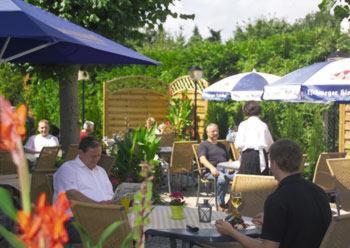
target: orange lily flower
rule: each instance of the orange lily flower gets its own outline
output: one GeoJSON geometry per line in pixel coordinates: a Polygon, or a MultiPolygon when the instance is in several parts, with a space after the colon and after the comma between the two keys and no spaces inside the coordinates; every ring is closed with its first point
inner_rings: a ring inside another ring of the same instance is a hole
{"type": "Polygon", "coordinates": [[[63,224],[71,217],[65,212],[71,207],[65,193],[60,193],[55,204],[53,205],[46,205],[46,196],[43,192],[39,197],[35,209],[30,213],[26,213],[23,211],[18,211],[18,222],[21,235],[20,238],[28,248],[37,248],[46,247],[63,248],[64,244],[68,242],[68,235],[63,224]]]}
{"type": "Polygon", "coordinates": [[[0,95],[0,149],[4,150],[13,151],[16,149],[16,141],[20,138],[25,136],[26,131],[25,127],[26,115],[26,109],[25,105],[20,105],[16,111],[11,105],[5,98],[0,95]]]}

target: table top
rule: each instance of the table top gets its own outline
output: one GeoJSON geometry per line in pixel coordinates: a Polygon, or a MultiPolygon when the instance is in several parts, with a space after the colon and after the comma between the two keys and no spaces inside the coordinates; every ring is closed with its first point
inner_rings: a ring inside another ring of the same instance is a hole
{"type": "MultiPolygon", "coordinates": [[[[10,186],[18,190],[20,190],[20,185],[19,181],[18,176],[17,174],[9,174],[7,175],[0,175],[0,186],[3,185],[10,186]]],[[[31,175],[29,175],[29,180],[31,180],[31,175]]]]}
{"type": "MultiPolygon", "coordinates": [[[[184,210],[185,219],[181,220],[175,220],[171,219],[171,210],[169,206],[156,206],[150,214],[150,223],[146,226],[145,231],[146,234],[149,235],[159,236],[185,240],[195,241],[216,242],[222,242],[233,241],[233,238],[228,236],[224,236],[217,232],[214,224],[216,220],[220,219],[224,219],[227,215],[226,213],[214,211],[212,213],[212,223],[203,223],[199,222],[198,212],[198,208],[189,208],[185,207],[184,210]],[[186,225],[195,226],[199,228],[199,231],[195,233],[190,232],[186,229],[186,225]]],[[[244,218],[245,221],[252,225],[250,227],[242,232],[248,235],[255,237],[259,236],[259,232],[251,222],[249,218],[244,218]]]]}
{"type": "Polygon", "coordinates": [[[240,161],[238,160],[234,161],[232,161],[222,162],[217,164],[217,168],[233,169],[237,170],[238,168],[239,170],[240,165],[240,161]]]}

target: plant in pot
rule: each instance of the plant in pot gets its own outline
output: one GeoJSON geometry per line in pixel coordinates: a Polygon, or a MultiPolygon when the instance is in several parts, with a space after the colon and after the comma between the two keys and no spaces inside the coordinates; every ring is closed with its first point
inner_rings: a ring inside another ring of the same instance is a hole
{"type": "Polygon", "coordinates": [[[176,220],[180,220],[185,218],[184,216],[183,209],[185,205],[185,202],[183,194],[180,192],[172,192],[170,195],[171,200],[169,204],[170,204],[171,208],[171,218],[176,220]]]}

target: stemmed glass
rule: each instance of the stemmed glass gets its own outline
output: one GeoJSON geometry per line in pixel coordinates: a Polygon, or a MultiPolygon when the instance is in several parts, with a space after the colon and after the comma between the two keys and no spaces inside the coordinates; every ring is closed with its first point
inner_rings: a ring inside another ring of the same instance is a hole
{"type": "Polygon", "coordinates": [[[238,208],[241,205],[242,201],[242,196],[241,192],[231,192],[230,197],[231,203],[233,207],[232,211],[232,215],[234,216],[238,216],[239,215],[238,208]]]}

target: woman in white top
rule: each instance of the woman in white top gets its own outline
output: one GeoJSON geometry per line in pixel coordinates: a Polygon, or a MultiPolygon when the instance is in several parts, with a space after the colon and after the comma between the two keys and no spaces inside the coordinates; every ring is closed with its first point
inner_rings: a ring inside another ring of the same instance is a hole
{"type": "Polygon", "coordinates": [[[258,117],[261,112],[261,108],[258,102],[252,101],[248,101],[244,106],[243,110],[248,119],[240,123],[235,141],[235,146],[241,150],[241,165],[238,173],[245,174],[269,174],[267,155],[267,152],[273,141],[271,134],[266,124],[258,117]]]}

